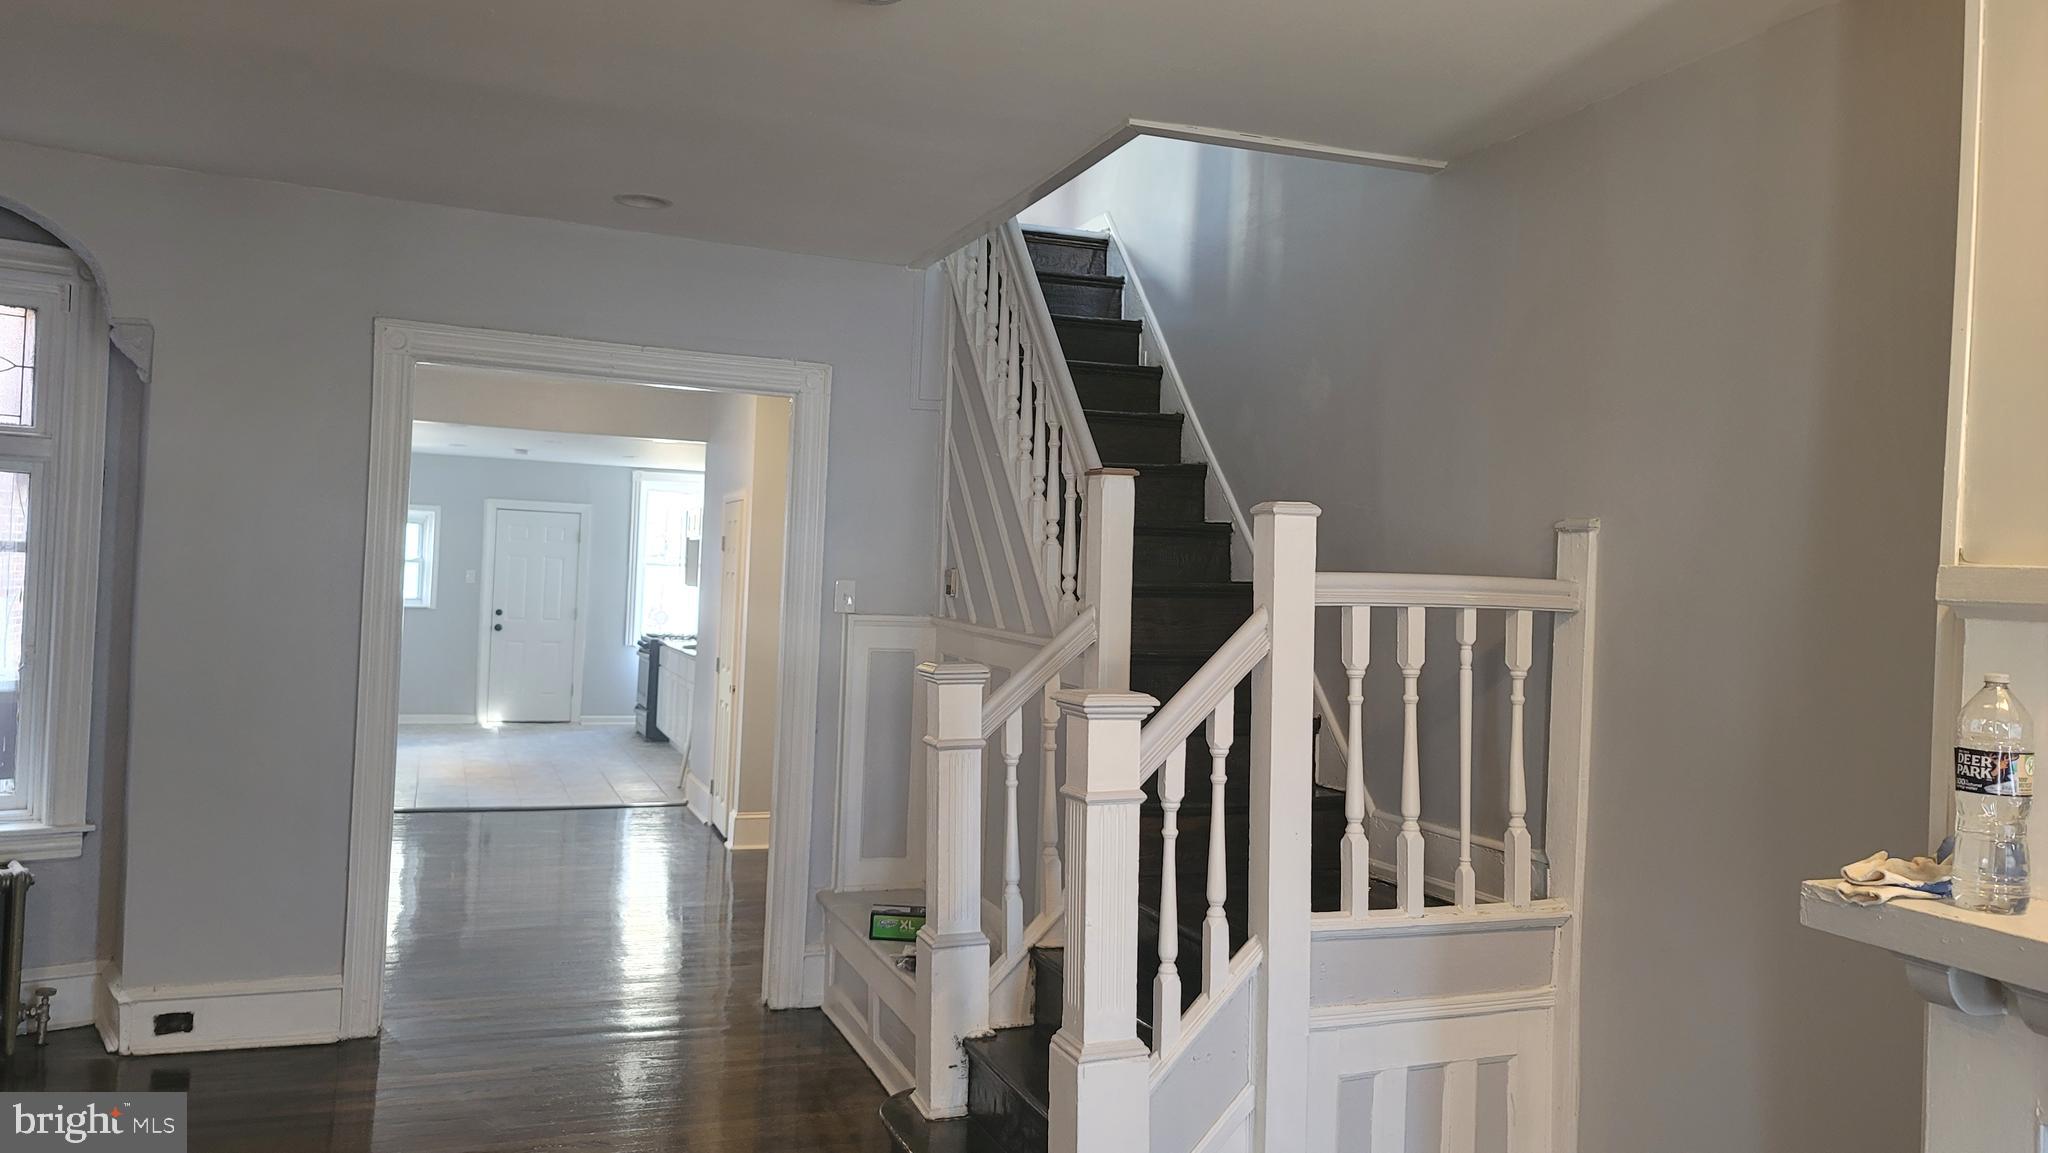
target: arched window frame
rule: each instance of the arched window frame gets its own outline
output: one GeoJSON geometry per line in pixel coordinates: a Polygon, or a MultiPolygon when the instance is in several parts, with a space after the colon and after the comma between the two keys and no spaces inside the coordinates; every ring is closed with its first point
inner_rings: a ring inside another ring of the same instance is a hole
{"type": "Polygon", "coordinates": [[[13,793],[0,799],[0,860],[78,857],[87,831],[87,791],[91,736],[100,526],[104,483],[108,334],[102,300],[85,266],[68,249],[0,240],[0,302],[37,308],[36,370],[31,424],[0,426],[0,468],[28,474],[30,491],[22,665],[16,686],[18,725],[13,793]]]}

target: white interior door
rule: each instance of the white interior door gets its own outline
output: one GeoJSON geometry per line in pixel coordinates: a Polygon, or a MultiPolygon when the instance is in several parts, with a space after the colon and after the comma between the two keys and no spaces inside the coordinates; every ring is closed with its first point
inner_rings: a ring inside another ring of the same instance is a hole
{"type": "Polygon", "coordinates": [[[576,645],[581,565],[581,516],[575,512],[498,507],[491,524],[493,546],[486,692],[487,716],[506,722],[565,722],[573,719],[576,672],[581,658],[576,645]]]}
{"type": "Polygon", "coordinates": [[[714,825],[729,838],[736,805],[734,796],[738,753],[738,687],[744,649],[744,588],[746,565],[745,497],[730,497],[724,502],[720,538],[720,571],[718,628],[714,672],[713,762],[711,781],[714,825]]]}

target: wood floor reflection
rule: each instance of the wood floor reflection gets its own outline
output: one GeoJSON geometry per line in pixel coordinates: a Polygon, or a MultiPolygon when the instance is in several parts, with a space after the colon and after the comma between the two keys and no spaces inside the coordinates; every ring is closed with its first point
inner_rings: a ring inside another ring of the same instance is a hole
{"type": "Polygon", "coordinates": [[[818,1011],[768,1012],[759,1005],[765,855],[731,854],[683,809],[663,809],[406,814],[396,823],[385,1035],[334,1046],[151,1058],[110,1058],[89,1028],[56,1034],[44,1050],[23,1049],[0,1077],[9,1089],[189,1090],[191,1150],[197,1153],[688,1150],[697,1153],[882,1149],[881,1087],[818,1011]]]}

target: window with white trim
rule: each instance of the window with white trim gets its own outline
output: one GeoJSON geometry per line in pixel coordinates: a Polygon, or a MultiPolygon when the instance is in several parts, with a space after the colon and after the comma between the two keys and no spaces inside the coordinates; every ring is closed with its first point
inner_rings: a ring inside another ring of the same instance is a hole
{"type": "Polygon", "coordinates": [[[0,241],[0,858],[77,856],[84,826],[105,435],[107,329],[89,279],[75,257],[60,247],[0,241]]]}
{"type": "Polygon", "coordinates": [[[408,511],[403,545],[401,586],[405,607],[431,609],[434,605],[436,561],[438,546],[438,508],[429,506],[411,506],[408,511]]]}
{"type": "Polygon", "coordinates": [[[695,635],[698,630],[702,555],[704,478],[702,473],[636,471],[633,476],[633,529],[630,535],[631,608],[628,615],[629,643],[645,635],[695,635]]]}

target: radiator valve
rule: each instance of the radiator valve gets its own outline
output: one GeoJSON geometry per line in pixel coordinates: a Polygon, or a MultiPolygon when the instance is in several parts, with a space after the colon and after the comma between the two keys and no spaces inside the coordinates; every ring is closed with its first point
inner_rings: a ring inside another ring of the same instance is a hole
{"type": "Polygon", "coordinates": [[[30,1003],[21,1009],[22,1024],[32,1024],[35,1036],[35,1044],[40,1047],[45,1044],[52,1011],[52,1001],[57,991],[53,986],[36,986],[32,991],[30,1003]]]}

